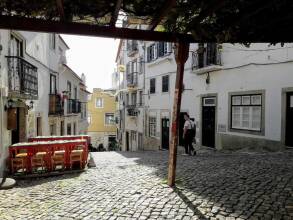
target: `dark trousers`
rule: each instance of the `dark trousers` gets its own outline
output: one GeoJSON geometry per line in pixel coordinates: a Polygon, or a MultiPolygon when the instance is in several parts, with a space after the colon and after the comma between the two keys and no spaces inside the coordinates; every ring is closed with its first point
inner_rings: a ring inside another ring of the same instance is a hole
{"type": "Polygon", "coordinates": [[[191,130],[188,129],[185,135],[184,140],[185,153],[187,154],[191,154],[192,150],[193,152],[194,150],[192,143],[192,139],[193,139],[191,130]]]}

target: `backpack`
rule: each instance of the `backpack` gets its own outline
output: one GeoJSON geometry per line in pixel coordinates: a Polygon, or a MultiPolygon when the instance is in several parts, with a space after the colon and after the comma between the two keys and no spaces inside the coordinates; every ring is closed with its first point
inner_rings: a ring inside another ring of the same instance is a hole
{"type": "Polygon", "coordinates": [[[192,120],[192,123],[190,119],[189,121],[191,124],[191,132],[192,138],[195,138],[196,134],[196,127],[194,122],[192,120]]]}

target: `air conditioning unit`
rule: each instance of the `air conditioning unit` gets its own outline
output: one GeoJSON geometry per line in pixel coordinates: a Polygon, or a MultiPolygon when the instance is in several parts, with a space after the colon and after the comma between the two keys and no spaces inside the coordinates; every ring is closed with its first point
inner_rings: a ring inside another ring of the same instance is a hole
{"type": "Polygon", "coordinates": [[[2,87],[1,89],[0,87],[0,92],[1,96],[6,97],[8,97],[8,87],[2,87]]]}

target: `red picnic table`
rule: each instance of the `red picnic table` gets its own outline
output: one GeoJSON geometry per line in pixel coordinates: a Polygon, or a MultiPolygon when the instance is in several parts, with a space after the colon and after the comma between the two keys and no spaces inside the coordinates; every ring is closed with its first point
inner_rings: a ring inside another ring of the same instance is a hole
{"type": "Polygon", "coordinates": [[[50,157],[54,154],[55,151],[60,151],[64,150],[64,163],[66,168],[70,170],[70,154],[74,149],[77,146],[83,146],[83,156],[82,154],[83,162],[84,166],[87,162],[87,140],[85,139],[74,139],[72,140],[61,140],[28,142],[18,143],[10,146],[9,149],[10,159],[15,158],[21,151],[25,151],[26,153],[25,157],[26,161],[26,168],[27,172],[32,172],[32,169],[31,158],[39,152],[46,152],[46,156],[44,156],[44,159],[48,167],[49,172],[50,171],[52,167],[51,165],[51,161],[50,157]]]}

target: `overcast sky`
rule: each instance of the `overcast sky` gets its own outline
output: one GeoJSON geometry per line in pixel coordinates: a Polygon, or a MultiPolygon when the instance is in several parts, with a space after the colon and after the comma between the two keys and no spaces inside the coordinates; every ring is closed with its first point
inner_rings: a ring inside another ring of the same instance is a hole
{"type": "Polygon", "coordinates": [[[86,83],[90,92],[94,88],[101,88],[106,89],[111,88],[111,75],[114,71],[115,65],[115,61],[119,40],[116,40],[109,38],[88,37],[72,35],[61,35],[67,44],[70,48],[67,52],[67,63],[79,76],[84,72],[86,76],[86,83]]]}

